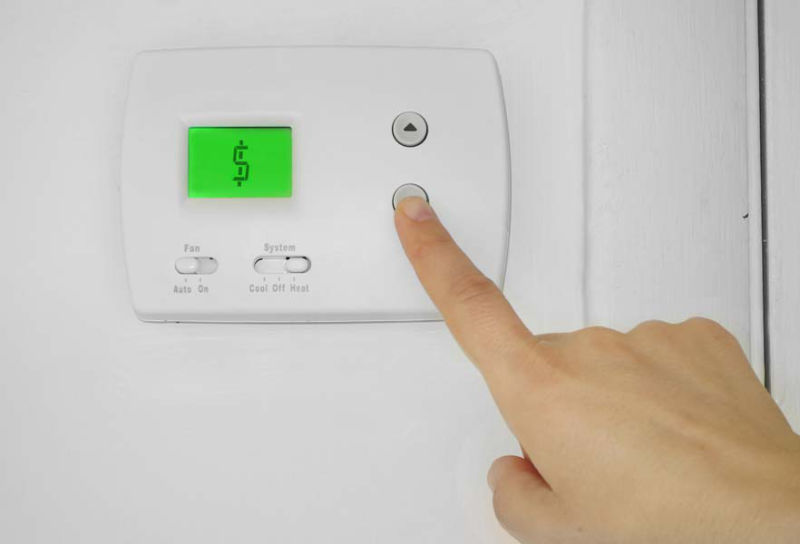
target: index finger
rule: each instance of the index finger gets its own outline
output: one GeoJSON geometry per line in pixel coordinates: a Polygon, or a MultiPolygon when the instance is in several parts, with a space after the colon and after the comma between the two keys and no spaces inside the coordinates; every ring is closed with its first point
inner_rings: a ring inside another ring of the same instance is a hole
{"type": "Polygon", "coordinates": [[[525,361],[520,356],[535,340],[496,285],[476,268],[455,242],[439,220],[431,207],[422,198],[410,197],[399,202],[395,215],[395,225],[405,252],[424,288],[441,313],[451,332],[467,355],[485,376],[501,369],[507,370],[525,361]]]}

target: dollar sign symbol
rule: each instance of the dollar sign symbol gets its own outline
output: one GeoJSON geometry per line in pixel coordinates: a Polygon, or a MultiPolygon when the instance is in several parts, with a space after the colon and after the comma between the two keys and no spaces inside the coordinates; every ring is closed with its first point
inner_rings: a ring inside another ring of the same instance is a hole
{"type": "Polygon", "coordinates": [[[233,180],[237,182],[237,187],[241,187],[243,182],[248,180],[249,176],[249,163],[244,160],[244,153],[249,147],[245,146],[243,140],[239,140],[239,145],[235,146],[233,152],[233,161],[236,166],[236,174],[233,179],[233,180]]]}

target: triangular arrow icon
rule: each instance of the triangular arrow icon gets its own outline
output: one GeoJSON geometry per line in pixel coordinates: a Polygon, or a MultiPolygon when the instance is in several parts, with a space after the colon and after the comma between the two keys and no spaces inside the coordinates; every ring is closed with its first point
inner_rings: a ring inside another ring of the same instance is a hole
{"type": "Polygon", "coordinates": [[[417,132],[417,128],[416,127],[413,123],[409,123],[409,124],[405,126],[404,131],[407,132],[417,132]]]}

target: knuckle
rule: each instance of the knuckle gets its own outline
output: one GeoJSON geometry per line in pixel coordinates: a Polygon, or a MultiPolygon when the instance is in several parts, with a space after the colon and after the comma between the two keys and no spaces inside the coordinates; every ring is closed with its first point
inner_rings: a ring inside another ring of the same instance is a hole
{"type": "Polygon", "coordinates": [[[617,331],[606,327],[594,326],[583,329],[577,333],[577,338],[584,343],[594,346],[614,346],[618,345],[623,341],[624,335],[617,331]]]}
{"type": "Polygon", "coordinates": [[[630,331],[629,335],[634,336],[643,335],[653,337],[664,337],[673,329],[673,325],[664,321],[658,320],[649,320],[639,324],[630,331]]]}
{"type": "Polygon", "coordinates": [[[441,253],[441,250],[449,245],[450,241],[447,237],[436,236],[419,240],[409,249],[408,253],[411,260],[422,260],[430,258],[434,258],[441,253]]]}
{"type": "Polygon", "coordinates": [[[494,295],[496,288],[495,284],[486,277],[479,273],[475,272],[471,272],[462,275],[453,281],[450,289],[452,298],[458,303],[464,305],[472,304],[483,299],[494,295]]]}
{"type": "Polygon", "coordinates": [[[514,401],[536,404],[539,414],[549,417],[561,417],[561,410],[569,391],[570,385],[574,383],[577,378],[575,371],[575,366],[570,358],[570,351],[568,347],[554,345],[546,341],[539,341],[534,339],[526,345],[525,360],[527,364],[523,366],[525,374],[519,374],[522,378],[536,384],[537,395],[521,396],[514,401]]]}
{"type": "Polygon", "coordinates": [[[683,326],[690,329],[702,331],[712,331],[725,330],[716,322],[707,318],[699,316],[695,316],[688,319],[681,324],[683,326]]]}
{"type": "Polygon", "coordinates": [[[688,319],[681,324],[682,327],[692,332],[723,342],[738,342],[733,335],[729,331],[716,321],[703,317],[696,316],[688,319]]]}
{"type": "Polygon", "coordinates": [[[538,367],[548,368],[556,370],[563,367],[561,360],[561,351],[548,341],[540,341],[534,340],[528,347],[531,359],[535,362],[538,367]]]}

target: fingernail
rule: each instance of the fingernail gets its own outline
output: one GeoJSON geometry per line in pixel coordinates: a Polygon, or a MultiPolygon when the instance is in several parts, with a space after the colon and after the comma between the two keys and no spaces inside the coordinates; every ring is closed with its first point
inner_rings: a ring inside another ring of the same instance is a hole
{"type": "Polygon", "coordinates": [[[434,217],[434,212],[430,205],[423,199],[419,197],[409,197],[404,199],[399,203],[398,207],[401,212],[410,219],[417,222],[420,222],[428,220],[434,217]]]}

